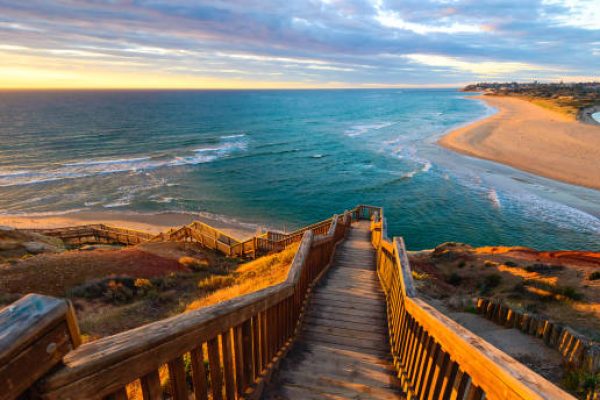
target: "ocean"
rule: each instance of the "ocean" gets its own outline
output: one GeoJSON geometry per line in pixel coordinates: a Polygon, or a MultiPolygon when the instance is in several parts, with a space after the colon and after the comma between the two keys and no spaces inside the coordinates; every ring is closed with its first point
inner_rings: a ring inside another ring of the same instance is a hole
{"type": "Polygon", "coordinates": [[[260,226],[289,230],[363,203],[385,206],[389,235],[403,235],[410,250],[425,249],[449,240],[479,245],[519,245],[545,249],[579,249],[600,250],[600,192],[549,180],[492,162],[467,157],[439,147],[435,141],[451,129],[494,113],[483,103],[455,90],[388,90],[151,91],[86,91],[0,92],[0,215],[52,215],[81,210],[112,210],[138,212],[201,212],[260,226]]]}

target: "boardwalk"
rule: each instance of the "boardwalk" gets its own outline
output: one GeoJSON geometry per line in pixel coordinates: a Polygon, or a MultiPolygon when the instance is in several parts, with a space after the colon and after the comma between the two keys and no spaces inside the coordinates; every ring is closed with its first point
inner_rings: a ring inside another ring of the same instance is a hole
{"type": "Polygon", "coordinates": [[[292,350],[282,362],[278,375],[267,390],[264,397],[269,400],[282,399],[387,399],[399,397],[394,370],[390,362],[384,298],[375,269],[375,252],[370,243],[369,221],[355,223],[348,237],[337,249],[332,267],[320,285],[315,290],[302,332],[292,350]]]}

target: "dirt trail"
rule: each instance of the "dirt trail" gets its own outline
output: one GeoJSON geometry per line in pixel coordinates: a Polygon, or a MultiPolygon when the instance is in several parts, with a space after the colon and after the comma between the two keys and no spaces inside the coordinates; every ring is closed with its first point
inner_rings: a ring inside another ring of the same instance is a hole
{"type": "Polygon", "coordinates": [[[560,382],[563,376],[562,358],[559,352],[554,349],[548,347],[539,339],[524,333],[516,329],[508,329],[500,326],[476,314],[464,312],[451,311],[440,302],[435,300],[428,300],[429,303],[460,324],[485,340],[491,344],[527,366],[550,381],[556,384],[560,382]]]}

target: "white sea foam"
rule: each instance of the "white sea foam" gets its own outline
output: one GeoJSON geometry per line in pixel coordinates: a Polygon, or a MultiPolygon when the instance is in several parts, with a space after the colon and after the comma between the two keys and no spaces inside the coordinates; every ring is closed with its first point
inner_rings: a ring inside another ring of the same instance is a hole
{"type": "Polygon", "coordinates": [[[81,212],[87,210],[84,208],[73,208],[75,209],[70,209],[59,211],[32,212],[9,212],[5,210],[0,210],[0,215],[4,216],[13,217],[33,217],[31,218],[40,217],[47,217],[64,215],[74,213],[81,212]]]}
{"type": "Polygon", "coordinates": [[[164,167],[169,167],[207,163],[226,157],[237,152],[246,151],[247,143],[243,135],[233,135],[221,138],[221,142],[217,145],[198,148],[186,152],[189,154],[153,156],[109,159],[100,159],[85,161],[78,161],[66,163],[54,168],[35,170],[0,170],[0,187],[24,185],[85,177],[89,176],[125,172],[137,173],[164,167]]]}
{"type": "Polygon", "coordinates": [[[501,208],[506,212],[515,212],[524,217],[539,221],[544,221],[553,225],[560,229],[575,230],[600,236],[600,218],[577,208],[539,195],[527,190],[523,190],[513,187],[509,189],[505,187],[500,187],[487,181],[478,174],[460,177],[459,181],[470,189],[489,200],[497,208],[501,208]]]}
{"type": "Polygon", "coordinates": [[[345,135],[351,137],[359,136],[371,131],[385,128],[395,124],[395,122],[383,122],[379,123],[363,124],[356,125],[351,127],[345,131],[345,135]]]}
{"type": "Polygon", "coordinates": [[[492,189],[491,188],[488,192],[487,196],[490,201],[491,201],[495,208],[501,208],[501,203],[497,193],[496,190],[492,189]]]}
{"type": "Polygon", "coordinates": [[[429,171],[432,167],[432,166],[431,162],[425,161],[420,164],[419,168],[417,168],[408,172],[401,174],[402,178],[411,178],[420,173],[425,173],[429,171]]]}
{"type": "Polygon", "coordinates": [[[239,133],[241,134],[236,134],[221,136],[221,139],[228,139],[241,138],[246,136],[246,134],[244,133],[239,133]]]}
{"type": "Polygon", "coordinates": [[[126,198],[121,198],[123,199],[118,199],[112,202],[103,205],[104,208],[112,208],[123,207],[131,204],[131,200],[126,198]]]}

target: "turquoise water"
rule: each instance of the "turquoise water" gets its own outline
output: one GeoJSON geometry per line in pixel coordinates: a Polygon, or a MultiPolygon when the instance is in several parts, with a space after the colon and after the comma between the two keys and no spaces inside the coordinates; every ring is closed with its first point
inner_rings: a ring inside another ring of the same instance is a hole
{"type": "Polygon", "coordinates": [[[475,244],[523,245],[546,249],[581,248],[600,250],[600,192],[559,183],[489,162],[455,154],[436,145],[434,141],[450,129],[490,114],[494,110],[453,90],[325,90],[307,91],[1,92],[0,99],[0,214],[45,215],[77,210],[110,210],[148,212],[207,212],[259,225],[288,229],[324,218],[360,203],[385,206],[390,234],[404,236],[410,249],[423,249],[450,240],[475,244]]]}

